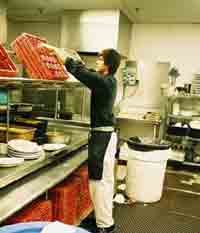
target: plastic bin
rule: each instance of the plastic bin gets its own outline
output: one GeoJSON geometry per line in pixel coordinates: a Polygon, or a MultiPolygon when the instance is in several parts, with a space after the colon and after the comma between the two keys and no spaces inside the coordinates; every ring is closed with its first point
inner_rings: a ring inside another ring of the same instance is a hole
{"type": "Polygon", "coordinates": [[[89,210],[93,209],[93,206],[92,201],[90,196],[89,187],[88,168],[87,164],[84,164],[73,173],[73,175],[80,179],[80,193],[78,202],[77,211],[78,219],[83,219],[87,214],[89,210]]]}
{"type": "MultiPolygon", "coordinates": [[[[29,222],[27,223],[22,223],[11,225],[5,226],[0,228],[0,232],[3,233],[40,233],[44,227],[49,223],[47,222],[29,222]]],[[[71,226],[73,230],[74,227],[75,229],[74,233],[88,233],[88,231],[82,229],[74,226],[71,226]]]]}
{"type": "Polygon", "coordinates": [[[159,201],[162,195],[163,186],[166,167],[166,164],[169,157],[170,149],[165,150],[155,150],[147,152],[141,151],[130,150],[131,156],[130,154],[127,166],[126,189],[126,193],[129,198],[136,201],[141,202],[148,203],[155,202],[159,201]]]}
{"type": "Polygon", "coordinates": [[[51,53],[48,49],[41,46],[43,43],[47,43],[46,39],[35,36],[27,33],[24,33],[19,36],[12,42],[12,46],[15,51],[18,58],[24,66],[31,77],[35,79],[39,79],[60,80],[66,80],[68,77],[68,73],[64,65],[56,55],[51,53]]]}
{"type": "Polygon", "coordinates": [[[38,198],[16,213],[8,218],[5,222],[6,225],[21,223],[28,222],[50,222],[53,220],[52,211],[52,202],[49,200],[45,200],[38,198]]]}
{"type": "Polygon", "coordinates": [[[13,62],[10,57],[1,43],[0,44],[0,76],[10,77],[14,77],[17,76],[17,68],[16,66],[13,62]]]}
{"type": "Polygon", "coordinates": [[[60,221],[66,224],[76,224],[77,220],[77,207],[79,198],[80,190],[80,179],[78,179],[74,176],[70,176],[72,177],[69,177],[61,183],[56,186],[49,191],[49,197],[53,204],[53,219],[56,220],[60,221]]]}

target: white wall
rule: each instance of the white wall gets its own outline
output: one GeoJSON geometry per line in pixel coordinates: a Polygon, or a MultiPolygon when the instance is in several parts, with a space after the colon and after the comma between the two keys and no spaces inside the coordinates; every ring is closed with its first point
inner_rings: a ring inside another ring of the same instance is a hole
{"type": "Polygon", "coordinates": [[[152,61],[169,62],[173,65],[176,65],[179,70],[181,75],[176,82],[181,83],[187,82],[191,80],[195,72],[200,71],[200,25],[190,24],[134,24],[132,28],[132,37],[130,53],[130,57],[139,60],[147,59],[152,61]]]}
{"type": "Polygon", "coordinates": [[[8,21],[8,43],[10,43],[19,35],[24,32],[30,33],[36,35],[46,38],[50,44],[57,46],[61,45],[60,44],[60,23],[56,23],[50,22],[51,23],[43,22],[18,22],[8,21]]]}
{"type": "Polygon", "coordinates": [[[123,106],[125,110],[130,112],[136,106],[151,110],[151,107],[158,105],[155,100],[159,99],[162,104],[161,96],[159,96],[160,90],[160,84],[164,82],[168,82],[168,73],[170,66],[176,66],[181,74],[181,75],[177,80],[177,85],[191,82],[195,72],[200,72],[200,25],[194,24],[133,24],[132,29],[131,44],[129,57],[134,60],[138,61],[139,67],[138,72],[140,84],[135,96],[130,98],[124,102],[123,106]],[[162,71],[162,77],[158,78],[162,71]],[[156,62],[157,64],[157,69],[155,66],[156,62]],[[161,64],[163,64],[163,68],[161,68],[161,64]],[[153,79],[154,84],[151,83],[153,79]],[[146,64],[145,66],[141,64],[146,64]],[[164,69],[164,64],[166,64],[164,69]]]}
{"type": "MultiPolygon", "coordinates": [[[[168,63],[172,66],[177,66],[181,74],[181,75],[177,80],[177,84],[182,84],[187,82],[191,82],[194,73],[200,71],[200,25],[196,24],[134,24],[132,27],[132,34],[130,51],[129,56],[131,59],[139,61],[139,64],[143,62],[149,64],[159,62],[164,65],[168,63]]],[[[148,65],[143,74],[142,75],[139,68],[140,82],[139,90],[135,96],[124,102],[123,106],[123,110],[129,112],[134,112],[134,107],[139,106],[143,107],[150,106],[154,103],[156,97],[160,91],[159,86],[154,83],[152,86],[150,76],[154,76],[151,71],[153,66],[148,65]],[[153,91],[151,87],[155,88],[153,91]]],[[[122,125],[124,132],[127,135],[133,132],[138,136],[144,128],[139,128],[137,133],[136,127],[139,123],[133,124],[128,124],[127,122],[122,125]]],[[[156,82],[161,82],[158,78],[156,82]]],[[[139,112],[141,110],[137,108],[139,112]]]]}

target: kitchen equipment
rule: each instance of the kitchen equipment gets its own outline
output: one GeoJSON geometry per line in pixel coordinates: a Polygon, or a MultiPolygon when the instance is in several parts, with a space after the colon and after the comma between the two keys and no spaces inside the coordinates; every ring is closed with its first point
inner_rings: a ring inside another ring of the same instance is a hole
{"type": "Polygon", "coordinates": [[[6,105],[8,100],[8,92],[4,89],[0,89],[0,104],[2,105],[6,105]]]}
{"type": "Polygon", "coordinates": [[[36,128],[36,129],[35,133],[34,138],[41,137],[43,137],[46,133],[47,129],[48,121],[44,120],[40,120],[31,118],[27,118],[17,117],[15,121],[18,125],[22,125],[23,126],[36,128]]]}
{"type": "Polygon", "coordinates": [[[182,126],[174,125],[170,125],[172,126],[168,126],[167,129],[167,133],[172,135],[181,136],[186,136],[188,133],[188,126],[186,125],[182,126]]]}
{"type": "MultiPolygon", "coordinates": [[[[8,132],[9,140],[14,139],[20,139],[33,140],[35,131],[36,129],[34,128],[22,126],[18,126],[18,125],[11,124],[8,130],[8,132]]],[[[6,142],[6,133],[7,129],[6,124],[1,123],[0,126],[0,142],[6,142]]]]}
{"type": "Polygon", "coordinates": [[[70,133],[58,132],[48,132],[47,134],[48,138],[48,142],[51,143],[60,143],[69,144],[71,141],[71,135],[70,133]]]}
{"type": "Polygon", "coordinates": [[[67,112],[69,111],[65,112],[61,112],[60,114],[60,118],[63,119],[68,120],[72,120],[73,112],[67,112]]]}
{"type": "Polygon", "coordinates": [[[191,85],[193,84],[189,83],[185,83],[187,84],[184,84],[184,86],[186,93],[189,93],[187,94],[191,93],[191,85]]]}
{"type": "Polygon", "coordinates": [[[172,113],[175,115],[179,115],[180,111],[180,105],[178,101],[175,101],[173,104],[173,108],[172,113]]]}
{"type": "Polygon", "coordinates": [[[187,134],[191,137],[198,138],[200,138],[200,121],[192,121],[188,124],[189,130],[189,134],[187,134]]]}

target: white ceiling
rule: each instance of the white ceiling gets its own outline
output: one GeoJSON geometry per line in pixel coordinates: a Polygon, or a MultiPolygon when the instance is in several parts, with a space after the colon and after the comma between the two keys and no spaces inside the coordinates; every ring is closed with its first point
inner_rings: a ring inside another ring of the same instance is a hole
{"type": "Polygon", "coordinates": [[[121,9],[133,22],[140,23],[200,23],[200,0],[8,0],[8,17],[17,16],[25,16],[50,15],[60,14],[61,11],[71,9],[107,9],[116,8],[121,9]]]}

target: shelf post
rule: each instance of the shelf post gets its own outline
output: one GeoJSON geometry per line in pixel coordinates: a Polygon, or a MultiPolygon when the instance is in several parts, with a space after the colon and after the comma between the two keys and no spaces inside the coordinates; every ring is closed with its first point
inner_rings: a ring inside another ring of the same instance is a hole
{"type": "Polygon", "coordinates": [[[9,139],[9,134],[10,120],[10,91],[8,88],[7,93],[7,113],[6,126],[7,130],[6,131],[6,143],[8,143],[9,139]]]}

